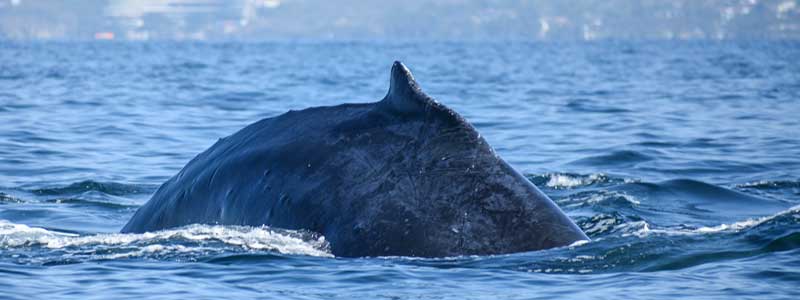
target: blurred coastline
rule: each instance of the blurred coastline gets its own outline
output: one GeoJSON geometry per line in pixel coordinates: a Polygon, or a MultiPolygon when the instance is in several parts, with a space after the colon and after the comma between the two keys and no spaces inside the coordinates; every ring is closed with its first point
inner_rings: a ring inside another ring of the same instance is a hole
{"type": "Polygon", "coordinates": [[[498,41],[601,40],[610,39],[665,40],[800,39],[800,3],[796,0],[713,0],[705,1],[683,0],[674,1],[588,0],[573,1],[525,0],[510,1],[418,0],[395,1],[249,0],[224,1],[220,0],[97,0],[75,1],[29,0],[0,0],[0,39],[7,40],[220,40],[243,41],[276,40],[409,40],[498,41]]]}

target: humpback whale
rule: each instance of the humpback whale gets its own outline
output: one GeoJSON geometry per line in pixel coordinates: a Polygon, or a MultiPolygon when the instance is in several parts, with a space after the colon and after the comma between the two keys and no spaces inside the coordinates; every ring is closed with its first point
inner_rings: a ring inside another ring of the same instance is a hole
{"type": "Polygon", "coordinates": [[[391,71],[389,92],[378,102],[307,108],[258,121],[219,141],[195,157],[177,174],[161,185],[148,202],[139,208],[121,231],[138,233],[197,223],[212,224],[262,226],[312,231],[324,235],[334,255],[345,257],[380,256],[407,256],[430,257],[514,253],[564,246],[589,238],[560,209],[553,201],[500,157],[471,124],[456,112],[425,94],[403,63],[395,62],[391,71]]]}

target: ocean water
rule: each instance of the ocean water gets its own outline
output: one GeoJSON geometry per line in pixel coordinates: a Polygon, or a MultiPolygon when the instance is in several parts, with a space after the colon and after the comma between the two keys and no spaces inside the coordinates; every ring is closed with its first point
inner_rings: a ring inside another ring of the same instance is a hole
{"type": "Polygon", "coordinates": [[[289,42],[241,43],[10,42],[0,42],[0,299],[101,299],[115,298],[432,299],[644,298],[651,299],[798,299],[800,282],[800,42],[630,42],[496,43],[289,42]],[[412,71],[424,90],[471,121],[497,152],[545,192],[592,238],[591,242],[537,252],[428,259],[401,257],[333,258],[322,235],[276,228],[197,225],[143,234],[118,234],[119,230],[159,186],[199,152],[250,123],[294,109],[351,102],[374,102],[387,92],[389,71],[393,60],[402,60],[412,71]]]}

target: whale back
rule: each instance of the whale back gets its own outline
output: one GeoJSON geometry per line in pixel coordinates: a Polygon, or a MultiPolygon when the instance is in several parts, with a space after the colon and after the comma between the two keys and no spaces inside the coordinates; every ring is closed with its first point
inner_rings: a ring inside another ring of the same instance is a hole
{"type": "Polygon", "coordinates": [[[392,255],[433,257],[476,254],[494,254],[536,250],[567,245],[587,237],[551,200],[495,153],[473,126],[454,111],[424,94],[405,65],[396,61],[392,68],[389,93],[377,103],[350,104],[293,111],[255,123],[220,141],[188,163],[184,169],[161,186],[148,203],[144,205],[124,228],[123,232],[140,232],[195,223],[249,225],[266,225],[290,229],[304,229],[322,233],[330,243],[333,254],[340,256],[381,256],[392,255]]]}

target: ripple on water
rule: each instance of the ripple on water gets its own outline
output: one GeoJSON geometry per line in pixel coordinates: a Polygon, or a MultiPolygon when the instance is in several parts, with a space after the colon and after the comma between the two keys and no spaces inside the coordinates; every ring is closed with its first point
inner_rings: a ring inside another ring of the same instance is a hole
{"type": "Polygon", "coordinates": [[[141,185],[127,184],[112,182],[100,182],[89,180],[73,183],[67,186],[59,187],[41,188],[29,190],[29,192],[36,195],[52,196],[65,195],[71,195],[94,191],[100,192],[111,195],[120,196],[135,194],[151,193],[155,190],[153,185],[141,185]]]}
{"type": "Polygon", "coordinates": [[[637,151],[631,150],[622,150],[620,151],[614,151],[609,154],[597,155],[584,158],[574,161],[570,164],[597,166],[608,166],[612,165],[619,166],[629,166],[648,161],[654,160],[653,157],[637,151]]]}

